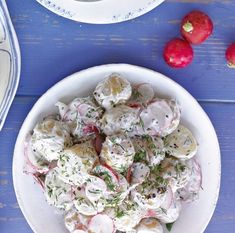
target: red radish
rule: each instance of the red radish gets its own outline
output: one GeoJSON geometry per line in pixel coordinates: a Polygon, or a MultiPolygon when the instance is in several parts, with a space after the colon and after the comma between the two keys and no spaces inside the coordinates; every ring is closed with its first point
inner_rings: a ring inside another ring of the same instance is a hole
{"type": "Polygon", "coordinates": [[[107,175],[111,180],[112,184],[117,187],[119,186],[119,178],[116,172],[103,165],[98,165],[93,169],[93,173],[99,176],[99,177],[105,181],[106,178],[107,180],[107,175]]]}
{"type": "Polygon", "coordinates": [[[155,215],[157,215],[155,210],[151,209],[148,209],[145,214],[144,217],[144,218],[155,217],[157,216],[155,215]]]}
{"type": "Polygon", "coordinates": [[[84,134],[88,134],[97,133],[95,134],[99,133],[99,129],[95,126],[91,124],[87,124],[83,129],[84,134]]]}
{"type": "Polygon", "coordinates": [[[32,151],[31,152],[30,143],[30,137],[27,137],[24,146],[24,158],[25,156],[26,165],[28,165],[26,169],[26,173],[33,173],[37,172],[42,174],[46,174],[50,169],[47,167],[46,166],[44,167],[36,166],[38,165],[34,155],[32,151]]]}
{"type": "Polygon", "coordinates": [[[107,215],[103,214],[98,214],[91,218],[91,219],[88,226],[88,232],[95,233],[113,233],[115,230],[114,224],[112,219],[107,215]]]}
{"type": "Polygon", "coordinates": [[[86,196],[90,201],[94,203],[94,202],[99,200],[104,194],[106,192],[107,188],[106,184],[103,179],[100,178],[95,176],[90,176],[89,180],[91,181],[87,182],[85,189],[86,196]]]}
{"type": "Polygon", "coordinates": [[[209,16],[204,13],[200,11],[195,10],[186,15],[183,19],[181,25],[181,32],[183,36],[189,43],[196,44],[200,44],[204,42],[212,33],[213,29],[213,23],[209,16]]]}
{"type": "Polygon", "coordinates": [[[118,180],[119,180],[118,176],[115,170],[107,164],[106,163],[102,165],[107,168],[114,174],[117,179],[118,180]]]}
{"type": "Polygon", "coordinates": [[[127,105],[132,108],[140,108],[141,106],[141,104],[140,103],[130,102],[132,103],[128,103],[127,105]]]}
{"type": "Polygon", "coordinates": [[[164,58],[167,64],[172,67],[175,68],[183,68],[190,64],[192,62],[193,58],[193,50],[190,44],[186,41],[179,38],[177,38],[170,40],[166,45],[164,51],[164,58]]]}
{"type": "Polygon", "coordinates": [[[43,190],[45,189],[45,184],[44,183],[45,179],[45,175],[40,173],[34,173],[32,174],[36,182],[40,185],[43,190]]]}
{"type": "Polygon", "coordinates": [[[227,63],[229,68],[235,68],[235,42],[229,46],[226,51],[226,58],[228,63],[227,63]]]}
{"type": "Polygon", "coordinates": [[[128,181],[126,179],[123,175],[119,174],[118,173],[119,185],[117,192],[118,191],[126,191],[128,189],[129,185],[128,181]]]}

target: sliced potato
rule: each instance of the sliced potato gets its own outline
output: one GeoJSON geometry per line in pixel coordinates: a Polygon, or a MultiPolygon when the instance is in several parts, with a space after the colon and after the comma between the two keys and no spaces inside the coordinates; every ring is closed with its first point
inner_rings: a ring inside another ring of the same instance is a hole
{"type": "Polygon", "coordinates": [[[138,233],[163,233],[163,228],[160,222],[155,218],[145,218],[143,219],[142,219],[136,228],[137,232],[138,233]]]}
{"type": "Polygon", "coordinates": [[[132,89],[130,83],[126,79],[122,77],[118,74],[112,74],[112,75],[99,83],[98,84],[95,89],[93,95],[96,100],[100,105],[106,109],[110,109],[111,108],[115,105],[122,103],[124,103],[130,98],[132,91],[132,89]]]}
{"type": "Polygon", "coordinates": [[[169,154],[179,159],[183,160],[187,160],[192,158],[197,152],[197,142],[193,135],[192,135],[191,131],[184,126],[183,125],[179,125],[177,129],[171,134],[169,135],[165,138],[166,150],[169,154]]]}

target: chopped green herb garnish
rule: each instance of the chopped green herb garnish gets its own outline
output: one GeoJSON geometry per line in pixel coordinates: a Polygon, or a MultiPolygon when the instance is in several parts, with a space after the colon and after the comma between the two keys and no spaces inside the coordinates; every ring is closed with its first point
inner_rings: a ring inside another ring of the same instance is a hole
{"type": "Polygon", "coordinates": [[[138,98],[143,96],[140,92],[135,89],[133,89],[132,94],[132,95],[134,99],[138,99],[138,98]]]}
{"type": "Polygon", "coordinates": [[[167,230],[170,232],[172,229],[174,222],[170,223],[167,223],[166,226],[167,230]]]}
{"type": "Polygon", "coordinates": [[[116,213],[116,217],[119,218],[123,217],[125,213],[123,212],[125,211],[121,210],[118,208],[116,213]]]}
{"type": "Polygon", "coordinates": [[[144,123],[141,117],[140,120],[140,124],[143,129],[144,129],[144,123]]]}
{"type": "Polygon", "coordinates": [[[140,162],[144,161],[145,163],[146,159],[146,151],[142,150],[141,150],[137,152],[134,157],[134,162],[140,162]]]}

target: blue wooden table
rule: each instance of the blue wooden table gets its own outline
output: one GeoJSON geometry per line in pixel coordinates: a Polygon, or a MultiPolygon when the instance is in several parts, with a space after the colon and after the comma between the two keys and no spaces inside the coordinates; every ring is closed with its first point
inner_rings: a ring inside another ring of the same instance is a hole
{"type": "Polygon", "coordinates": [[[76,71],[96,65],[107,63],[129,63],[146,67],[159,71],[175,80],[189,91],[200,103],[212,120],[218,135],[221,147],[222,157],[222,181],[219,201],[214,215],[205,233],[230,233],[235,232],[235,105],[235,71],[226,67],[224,56],[225,49],[235,38],[235,0],[169,0],[151,12],[139,18],[127,22],[114,25],[90,25],[73,22],[55,15],[42,7],[34,0],[7,0],[8,5],[19,40],[22,54],[22,71],[20,84],[17,94],[10,111],[5,125],[0,135],[0,233],[25,233],[32,232],[18,207],[14,192],[11,173],[13,149],[18,132],[25,117],[38,98],[51,86],[66,76],[76,71]],[[162,52],[164,45],[170,38],[179,36],[179,23],[181,18],[192,9],[200,9],[208,13],[214,21],[215,29],[213,36],[203,45],[195,47],[195,58],[193,64],[186,69],[178,70],[169,68],[162,59],[162,52]]]}

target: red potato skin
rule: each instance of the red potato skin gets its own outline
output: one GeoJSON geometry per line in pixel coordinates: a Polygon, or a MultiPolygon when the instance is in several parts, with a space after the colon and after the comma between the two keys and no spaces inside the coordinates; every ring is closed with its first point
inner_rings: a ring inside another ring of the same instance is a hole
{"type": "Polygon", "coordinates": [[[229,68],[235,68],[235,42],[233,43],[227,48],[225,56],[226,56],[227,63],[229,68]]]}
{"type": "Polygon", "coordinates": [[[170,40],[166,45],[164,49],[164,54],[163,52],[164,59],[168,65],[174,68],[183,68],[187,66],[192,62],[194,53],[192,48],[190,44],[186,41],[182,39],[179,38],[175,38],[175,39],[170,40]]]}
{"type": "Polygon", "coordinates": [[[105,136],[101,134],[97,133],[96,136],[93,141],[93,144],[98,155],[100,155],[102,149],[102,145],[105,140],[105,136]]]}
{"type": "Polygon", "coordinates": [[[197,11],[195,10],[186,15],[183,19],[181,25],[181,31],[182,35],[189,43],[197,45],[202,43],[212,34],[213,30],[213,23],[209,16],[201,11],[197,11]]]}
{"type": "Polygon", "coordinates": [[[127,172],[126,179],[129,184],[131,183],[132,173],[132,169],[133,168],[129,167],[127,172]]]}

